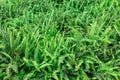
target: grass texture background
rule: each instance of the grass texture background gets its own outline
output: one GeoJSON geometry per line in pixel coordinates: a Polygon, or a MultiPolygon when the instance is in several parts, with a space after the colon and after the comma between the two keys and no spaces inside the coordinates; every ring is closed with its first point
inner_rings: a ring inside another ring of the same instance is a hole
{"type": "Polygon", "coordinates": [[[120,80],[120,0],[2,0],[0,3],[0,80],[120,80]]]}

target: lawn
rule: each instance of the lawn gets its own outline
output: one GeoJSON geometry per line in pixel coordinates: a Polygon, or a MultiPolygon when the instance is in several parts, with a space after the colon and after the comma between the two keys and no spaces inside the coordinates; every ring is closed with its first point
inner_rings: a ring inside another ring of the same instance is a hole
{"type": "Polygon", "coordinates": [[[0,0],[0,80],[120,80],[120,0],[0,0]]]}

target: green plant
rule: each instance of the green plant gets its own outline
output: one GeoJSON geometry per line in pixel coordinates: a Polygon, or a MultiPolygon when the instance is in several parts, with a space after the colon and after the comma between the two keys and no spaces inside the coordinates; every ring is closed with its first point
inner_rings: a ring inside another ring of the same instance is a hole
{"type": "Polygon", "coordinates": [[[0,80],[53,80],[94,80],[119,80],[120,78],[120,20],[120,5],[119,0],[79,0],[28,0],[2,0],[0,3],[0,80]]]}

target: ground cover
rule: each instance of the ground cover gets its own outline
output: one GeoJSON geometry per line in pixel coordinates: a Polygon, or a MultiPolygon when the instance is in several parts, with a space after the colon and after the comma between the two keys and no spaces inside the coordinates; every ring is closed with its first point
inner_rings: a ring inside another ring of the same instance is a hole
{"type": "Polygon", "coordinates": [[[120,80],[120,0],[1,0],[0,3],[0,80],[120,80]]]}

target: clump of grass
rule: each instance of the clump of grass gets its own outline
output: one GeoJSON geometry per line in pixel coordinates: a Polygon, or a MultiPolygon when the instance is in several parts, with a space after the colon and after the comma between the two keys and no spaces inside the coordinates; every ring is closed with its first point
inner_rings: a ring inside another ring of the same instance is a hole
{"type": "Polygon", "coordinates": [[[3,80],[45,80],[51,79],[60,80],[90,80],[88,79],[97,80],[119,80],[120,78],[120,22],[120,11],[120,4],[118,0],[88,0],[84,1],[80,0],[23,0],[3,0],[0,4],[0,44],[0,79],[3,80]]]}

